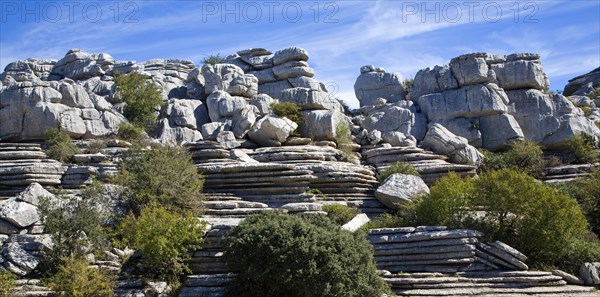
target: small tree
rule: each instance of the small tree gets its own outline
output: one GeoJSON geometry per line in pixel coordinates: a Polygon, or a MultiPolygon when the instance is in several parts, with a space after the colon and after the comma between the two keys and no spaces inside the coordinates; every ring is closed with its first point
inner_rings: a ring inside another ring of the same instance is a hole
{"type": "Polygon", "coordinates": [[[600,151],[596,145],[593,141],[591,137],[583,133],[577,135],[572,137],[568,142],[568,146],[575,156],[575,162],[581,164],[590,163],[594,163],[600,161],[600,151]]]}
{"type": "Polygon", "coordinates": [[[157,203],[173,211],[186,211],[190,210],[197,213],[202,199],[201,191],[204,181],[202,176],[198,173],[188,152],[180,147],[161,146],[150,150],[131,149],[125,156],[118,173],[114,180],[118,184],[126,187],[125,195],[128,202],[133,211],[138,215],[143,207],[152,203],[157,203]]]}
{"type": "Polygon", "coordinates": [[[61,264],[63,259],[74,258],[81,258],[87,253],[97,251],[108,246],[107,233],[103,225],[108,218],[108,199],[104,192],[103,186],[95,181],[91,186],[83,190],[81,197],[68,197],[53,199],[41,196],[38,208],[42,218],[45,232],[51,235],[54,247],[45,258],[47,268],[51,273],[61,264]]]}
{"type": "Polygon", "coordinates": [[[352,162],[356,160],[357,158],[353,150],[351,145],[353,144],[350,126],[344,121],[339,121],[336,127],[335,141],[338,147],[342,154],[342,160],[352,162]]]}
{"type": "Polygon", "coordinates": [[[228,296],[287,296],[291,297],[368,296],[379,296],[388,290],[384,282],[377,274],[370,246],[365,238],[342,230],[328,219],[320,217],[303,219],[295,216],[273,212],[265,212],[248,217],[230,232],[225,244],[226,248],[225,257],[230,268],[239,273],[231,288],[228,296]]]}
{"type": "Polygon", "coordinates": [[[114,296],[114,290],[115,282],[114,278],[101,272],[100,270],[88,267],[89,265],[88,261],[82,258],[70,257],[61,259],[62,264],[58,267],[58,271],[49,281],[49,287],[58,292],[58,296],[73,297],[110,297],[114,296]]]}
{"type": "Polygon", "coordinates": [[[74,155],[80,153],[80,151],[78,147],[72,143],[72,140],[68,133],[62,130],[55,128],[45,130],[44,137],[49,146],[46,152],[49,157],[56,160],[63,162],[69,161],[74,155]]]}
{"type": "Polygon", "coordinates": [[[159,107],[164,103],[162,98],[161,91],[158,86],[148,80],[147,76],[134,72],[127,74],[115,73],[115,81],[119,98],[125,102],[124,115],[132,124],[145,129],[152,127],[156,122],[156,113],[159,107]]]}
{"type": "Polygon", "coordinates": [[[152,278],[168,281],[173,284],[178,284],[181,275],[190,272],[187,262],[190,258],[190,252],[199,248],[201,243],[204,229],[196,216],[189,212],[175,213],[155,204],[152,204],[142,210],[141,214],[138,218],[133,214],[128,215],[120,224],[119,232],[123,237],[123,244],[128,245],[140,251],[142,259],[139,265],[145,275],[152,278]]]}

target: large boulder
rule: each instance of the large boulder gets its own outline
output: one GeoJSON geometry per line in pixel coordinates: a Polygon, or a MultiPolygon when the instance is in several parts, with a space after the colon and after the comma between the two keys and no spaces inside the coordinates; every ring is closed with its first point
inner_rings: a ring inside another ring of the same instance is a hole
{"type": "Polygon", "coordinates": [[[262,146],[281,146],[281,143],[286,141],[289,136],[298,126],[296,123],[286,118],[280,118],[269,116],[264,116],[257,121],[256,121],[248,133],[249,138],[262,146]]]}
{"type": "Polygon", "coordinates": [[[239,110],[245,108],[248,104],[244,97],[232,96],[224,91],[215,91],[208,96],[206,103],[208,110],[208,114],[212,122],[220,121],[224,118],[234,117],[232,116],[239,110]]]}
{"type": "Polygon", "coordinates": [[[290,48],[283,49],[276,52],[273,57],[273,65],[280,65],[285,63],[289,61],[308,61],[309,58],[308,53],[305,49],[298,47],[288,47],[290,48]]]}
{"type": "Polygon", "coordinates": [[[10,271],[18,275],[24,276],[33,270],[38,266],[40,262],[39,258],[33,255],[24,249],[17,243],[12,242],[7,244],[6,244],[0,253],[10,264],[5,266],[10,271]]]}
{"type": "Polygon", "coordinates": [[[492,65],[492,69],[494,70],[499,86],[505,90],[520,89],[530,89],[547,90],[549,87],[548,79],[543,71],[539,60],[516,60],[492,65]]]}
{"type": "Polygon", "coordinates": [[[483,155],[474,147],[468,144],[467,139],[459,136],[456,136],[443,126],[439,124],[434,124],[429,129],[423,141],[423,145],[438,154],[446,155],[449,157],[449,161],[454,163],[478,165],[483,161],[483,155]]]}
{"type": "Polygon", "coordinates": [[[450,61],[450,69],[457,80],[460,86],[464,86],[476,84],[482,84],[495,81],[494,73],[489,68],[485,59],[487,55],[484,53],[465,54],[455,58],[450,61]]]}
{"type": "Polygon", "coordinates": [[[39,183],[32,183],[22,192],[16,197],[16,200],[26,202],[34,206],[38,206],[40,202],[40,198],[44,197],[50,200],[56,200],[56,196],[44,189],[39,183]]]}
{"type": "Polygon", "coordinates": [[[499,114],[498,115],[486,116],[480,118],[480,128],[482,136],[482,147],[492,151],[500,150],[508,147],[513,142],[524,140],[524,135],[518,123],[511,114],[499,114]]]}
{"type": "Polygon", "coordinates": [[[471,85],[460,88],[422,96],[417,99],[422,112],[426,115],[429,121],[435,121],[462,117],[473,118],[498,114],[502,114],[507,112],[507,105],[509,101],[504,91],[495,84],[490,83],[480,84],[471,85]]]}
{"type": "Polygon", "coordinates": [[[204,88],[207,95],[211,94],[216,91],[223,91],[228,93],[233,96],[241,96],[249,98],[257,94],[258,92],[258,80],[254,75],[244,74],[243,70],[237,66],[232,64],[217,64],[213,65],[203,65],[201,72],[205,80],[205,84],[204,88]]]}
{"type": "Polygon", "coordinates": [[[295,88],[291,88],[281,91],[280,102],[292,102],[300,106],[304,110],[314,110],[318,109],[331,110],[341,110],[341,105],[333,95],[329,93],[322,91],[313,90],[306,88],[301,88],[299,87],[295,88]]]}
{"type": "Polygon", "coordinates": [[[170,99],[165,106],[165,114],[170,120],[170,122],[180,127],[186,127],[197,131],[202,125],[210,121],[206,104],[199,100],[175,99],[170,99]]]}
{"type": "Polygon", "coordinates": [[[34,224],[40,220],[40,216],[36,207],[28,203],[21,201],[17,200],[17,198],[12,198],[0,202],[0,219],[4,220],[20,228],[24,228],[34,224]]]}
{"type": "Polygon", "coordinates": [[[424,131],[427,124],[426,120],[420,113],[416,113],[416,110],[411,101],[403,101],[392,104],[387,104],[365,110],[364,111],[364,118],[361,123],[361,126],[369,131],[376,130],[383,132],[381,133],[392,132],[400,132],[406,135],[412,135],[418,139],[422,139],[426,133],[424,131]]]}
{"type": "Polygon", "coordinates": [[[341,112],[337,110],[314,110],[310,111],[302,111],[302,117],[303,121],[300,127],[300,132],[303,137],[309,137],[315,140],[335,140],[337,127],[342,123],[349,123],[349,119],[341,112]]]}
{"type": "Polygon", "coordinates": [[[589,94],[594,88],[600,88],[600,66],[586,74],[571,79],[565,87],[563,93],[564,96],[579,95],[585,96],[589,94]]]}
{"type": "Polygon", "coordinates": [[[580,276],[584,283],[584,284],[589,285],[595,286],[596,285],[600,285],[600,262],[594,262],[590,263],[585,263],[581,265],[580,270],[580,276]]]}
{"type": "Polygon", "coordinates": [[[442,66],[436,66],[433,68],[420,69],[415,76],[412,87],[410,89],[411,99],[416,100],[423,95],[435,93],[439,93],[446,90],[455,89],[459,88],[458,82],[453,75],[449,65],[442,66]]]}
{"type": "Polygon", "coordinates": [[[387,207],[391,209],[397,210],[402,208],[402,205],[412,201],[417,196],[424,193],[429,193],[429,189],[423,180],[418,176],[402,174],[392,174],[377,188],[375,195],[378,200],[387,207]]]}
{"type": "Polygon", "coordinates": [[[55,64],[51,72],[51,76],[58,79],[65,78],[69,78],[78,80],[87,79],[93,77],[98,77],[103,75],[112,70],[112,67],[115,63],[114,59],[108,54],[103,53],[99,54],[90,54],[78,49],[71,49],[64,57],[55,64]]]}
{"type": "Polygon", "coordinates": [[[400,73],[386,73],[383,69],[370,65],[361,67],[361,73],[354,85],[355,94],[360,103],[361,108],[363,106],[373,105],[378,98],[385,98],[389,103],[405,100],[406,96],[404,89],[403,82],[404,79],[400,73]]]}

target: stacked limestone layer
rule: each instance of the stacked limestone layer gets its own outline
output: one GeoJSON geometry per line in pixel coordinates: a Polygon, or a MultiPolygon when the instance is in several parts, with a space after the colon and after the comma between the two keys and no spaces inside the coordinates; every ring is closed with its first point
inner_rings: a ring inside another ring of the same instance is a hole
{"type": "Polygon", "coordinates": [[[11,197],[24,190],[30,184],[35,182],[45,186],[57,186],[61,185],[61,180],[66,168],[59,162],[48,158],[41,148],[39,144],[11,143],[0,143],[0,197],[11,197]]]}
{"type": "Polygon", "coordinates": [[[543,180],[548,183],[565,183],[574,182],[580,179],[589,177],[591,172],[596,169],[600,168],[600,163],[596,163],[594,164],[568,165],[564,165],[552,167],[548,167],[544,169],[545,173],[543,180]]]}
{"type": "Polygon", "coordinates": [[[473,230],[448,230],[442,226],[428,226],[426,227],[415,227],[373,229],[369,231],[368,239],[373,246],[376,264],[379,269],[394,272],[431,272],[454,273],[462,271],[481,271],[505,269],[514,270],[527,270],[528,266],[524,262],[527,257],[509,246],[500,242],[484,244],[478,240],[484,234],[473,230]]]}
{"type": "Polygon", "coordinates": [[[220,274],[198,275],[192,275],[188,277],[178,296],[181,297],[196,297],[200,296],[207,297],[220,297],[225,295],[226,287],[235,278],[234,274],[229,273],[227,274],[220,274]]]}
{"type": "Polygon", "coordinates": [[[396,296],[512,296],[545,296],[549,297],[570,296],[599,296],[594,288],[568,284],[562,277],[549,272],[527,271],[486,271],[484,272],[460,272],[451,274],[424,272],[393,274],[384,275],[384,279],[391,287],[396,296]]]}
{"type": "Polygon", "coordinates": [[[436,181],[450,172],[454,172],[462,176],[475,176],[477,167],[473,165],[457,164],[447,162],[445,156],[433,154],[433,153],[417,147],[389,147],[383,146],[383,147],[368,149],[362,152],[363,156],[366,158],[366,162],[375,166],[380,174],[387,169],[391,165],[399,161],[412,165],[420,174],[421,177],[426,184],[431,185],[436,181]]]}

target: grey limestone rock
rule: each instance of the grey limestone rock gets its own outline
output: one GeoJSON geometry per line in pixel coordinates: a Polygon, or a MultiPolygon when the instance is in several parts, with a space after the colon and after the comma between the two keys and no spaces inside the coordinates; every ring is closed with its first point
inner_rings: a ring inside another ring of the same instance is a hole
{"type": "Polygon", "coordinates": [[[374,196],[387,207],[393,209],[398,209],[402,208],[402,204],[409,202],[418,195],[424,193],[429,193],[429,189],[420,177],[412,175],[398,174],[393,174],[386,179],[377,189],[374,196]]]}

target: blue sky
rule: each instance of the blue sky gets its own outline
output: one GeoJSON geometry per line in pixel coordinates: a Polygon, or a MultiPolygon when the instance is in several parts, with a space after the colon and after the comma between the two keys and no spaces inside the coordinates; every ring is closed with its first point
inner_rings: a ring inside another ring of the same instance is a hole
{"type": "Polygon", "coordinates": [[[20,1],[0,0],[0,65],[2,69],[10,62],[32,57],[59,59],[71,48],[79,48],[92,53],[106,52],[118,60],[144,61],[154,58],[177,58],[191,60],[198,64],[209,54],[228,54],[251,47],[263,47],[273,51],[290,46],[301,46],[309,51],[309,62],[316,72],[316,78],[329,85],[336,94],[354,107],[359,106],[352,89],[361,65],[374,64],[392,72],[401,72],[405,78],[413,77],[419,69],[447,63],[452,57],[471,52],[487,52],[505,54],[516,52],[541,53],[543,68],[550,78],[551,90],[562,90],[568,79],[600,66],[600,0],[533,1],[266,1],[20,1]]]}

